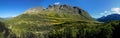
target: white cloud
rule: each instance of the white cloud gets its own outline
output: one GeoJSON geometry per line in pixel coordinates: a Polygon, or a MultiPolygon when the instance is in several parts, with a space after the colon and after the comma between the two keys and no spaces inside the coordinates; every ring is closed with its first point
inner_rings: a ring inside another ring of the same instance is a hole
{"type": "Polygon", "coordinates": [[[60,2],[56,2],[53,4],[58,5],[60,4],[60,2]]]}
{"type": "Polygon", "coordinates": [[[111,10],[113,13],[120,14],[120,8],[112,8],[111,10]]]}
{"type": "Polygon", "coordinates": [[[111,8],[111,10],[105,11],[102,13],[100,13],[100,15],[105,16],[112,14],[120,14],[120,8],[111,8]]]}

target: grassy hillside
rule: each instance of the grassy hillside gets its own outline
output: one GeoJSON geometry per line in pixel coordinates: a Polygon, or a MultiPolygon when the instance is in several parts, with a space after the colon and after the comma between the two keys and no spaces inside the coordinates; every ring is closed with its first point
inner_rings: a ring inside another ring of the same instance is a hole
{"type": "Polygon", "coordinates": [[[27,25],[22,24],[18,25],[15,25],[11,28],[10,28],[15,35],[16,37],[23,38],[110,38],[119,37],[119,30],[118,32],[119,29],[120,21],[115,21],[107,23],[100,23],[85,21],[65,21],[67,22],[56,24],[52,24],[44,26],[42,25],[38,26],[40,25],[36,26],[38,25],[29,24],[31,25],[25,24],[27,25]]]}
{"type": "MultiPolygon", "coordinates": [[[[28,32],[29,34],[29,32],[34,34],[36,34],[34,35],[38,37],[39,35],[43,37],[47,37],[43,35],[45,34],[48,35],[49,31],[53,30],[54,25],[68,23],[66,22],[70,23],[68,22],[72,23],[70,25],[73,23],[71,22],[75,23],[73,22],[78,22],[78,24],[84,22],[82,23],[87,23],[85,24],[89,23],[94,25],[99,24],[99,22],[87,20],[83,19],[85,20],[80,20],[80,18],[77,18],[80,16],[76,17],[72,17],[72,16],[76,16],[78,15],[73,15],[65,14],[63,15],[68,15],[65,17],[63,16],[62,17],[60,16],[61,14],[56,16],[56,15],[53,14],[52,16],[40,14],[23,14],[21,15],[16,17],[5,22],[10,25],[9,26],[8,28],[12,30],[11,31],[15,33],[17,37],[26,37],[26,33],[28,32]],[[67,17],[69,15],[71,17],[67,17]]],[[[72,26],[74,26],[73,24],[72,26]]]]}
{"type": "Polygon", "coordinates": [[[119,32],[120,28],[120,21],[110,21],[112,22],[101,24],[95,24],[97,23],[93,24],[92,24],[88,22],[70,22],[72,23],[68,22],[67,22],[63,24],[58,24],[53,26],[54,29],[50,31],[48,36],[51,38],[120,38],[119,36],[120,34],[120,30],[119,32]]]}
{"type": "Polygon", "coordinates": [[[41,8],[33,8],[29,10],[24,13],[13,18],[7,20],[3,23],[0,23],[1,25],[0,31],[2,28],[2,31],[0,33],[3,33],[0,36],[0,37],[5,38],[111,38],[116,37],[113,35],[119,35],[119,28],[118,28],[120,24],[120,21],[111,22],[107,23],[102,23],[94,20],[88,13],[81,9],[77,7],[73,7],[64,5],[53,5],[46,9],[39,7],[41,8]],[[117,31],[118,33],[118,34],[116,33],[117,31]],[[4,32],[3,30],[4,28],[4,32]],[[5,35],[6,34],[8,35],[5,35]]]}
{"type": "MultiPolygon", "coordinates": [[[[77,24],[84,22],[82,23],[85,24],[83,23],[87,24],[88,23],[94,26],[95,25],[100,23],[96,21],[89,16],[86,12],[81,9],[69,6],[63,5],[58,6],[60,5],[58,5],[56,6],[48,7],[48,9],[37,8],[33,8],[18,16],[13,18],[6,21],[6,24],[8,24],[8,28],[12,31],[10,32],[15,32],[13,33],[17,36],[15,37],[24,38],[28,38],[32,36],[35,36],[33,38],[37,37],[38,38],[47,38],[49,34],[50,31],[53,30],[54,30],[54,25],[64,24],[66,23],[70,23],[70,26],[74,26],[74,24],[71,24],[75,22],[77,24]],[[39,11],[39,9],[41,10],[43,11],[39,11]],[[26,35],[29,34],[31,35],[26,35]],[[66,10],[67,9],[69,10],[66,10]]],[[[64,27],[65,26],[67,25],[64,25],[64,27]]],[[[63,25],[61,25],[59,25],[61,26],[63,25]]],[[[62,29],[61,27],[60,29],[62,29]]]]}

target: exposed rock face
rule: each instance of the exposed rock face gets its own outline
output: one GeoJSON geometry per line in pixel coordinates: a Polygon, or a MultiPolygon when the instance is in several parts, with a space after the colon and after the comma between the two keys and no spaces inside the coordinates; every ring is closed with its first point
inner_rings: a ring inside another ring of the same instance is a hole
{"type": "MultiPolygon", "coordinates": [[[[34,34],[39,35],[39,34],[44,37],[47,37],[43,35],[49,34],[48,33],[52,30],[54,30],[54,28],[52,28],[56,25],[60,25],[60,27],[61,27],[61,24],[66,24],[62,26],[67,26],[69,24],[71,26],[77,25],[85,23],[87,26],[87,22],[88,24],[91,23],[91,24],[95,22],[95,20],[86,12],[78,7],[75,7],[67,5],[51,5],[53,6],[49,6],[49,7],[45,9],[41,7],[38,7],[32,8],[26,11],[25,13],[15,17],[9,20],[8,23],[12,28],[10,29],[17,35],[15,36],[22,37],[23,37],[27,35],[27,34],[34,35],[34,34]],[[22,34],[24,35],[21,35],[22,34]]],[[[61,29],[63,28],[61,28],[59,28],[61,29]]],[[[28,37],[30,37],[29,35],[28,37]]]]}
{"type": "Polygon", "coordinates": [[[25,13],[36,14],[37,13],[41,13],[42,14],[47,12],[51,12],[54,13],[52,12],[56,13],[67,14],[78,15],[79,13],[80,18],[82,18],[90,20],[94,20],[86,11],[78,7],[75,7],[67,5],[50,5],[49,7],[45,9],[46,8],[40,7],[38,7],[32,8],[26,11],[25,13]]]}
{"type": "Polygon", "coordinates": [[[35,8],[31,8],[24,13],[39,13],[45,9],[42,7],[33,7],[35,8]]]}

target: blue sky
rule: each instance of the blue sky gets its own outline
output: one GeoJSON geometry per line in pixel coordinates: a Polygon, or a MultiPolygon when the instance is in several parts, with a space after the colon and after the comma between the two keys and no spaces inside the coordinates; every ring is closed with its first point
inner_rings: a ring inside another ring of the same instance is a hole
{"type": "Polygon", "coordinates": [[[63,4],[67,4],[73,6],[77,6],[83,9],[89,13],[93,18],[99,18],[99,17],[111,14],[116,13],[116,14],[120,14],[120,0],[0,0],[0,17],[4,17],[3,18],[16,16],[22,14],[22,13],[30,8],[34,7],[39,6],[47,7],[49,5],[53,5],[55,3],[63,4]]]}

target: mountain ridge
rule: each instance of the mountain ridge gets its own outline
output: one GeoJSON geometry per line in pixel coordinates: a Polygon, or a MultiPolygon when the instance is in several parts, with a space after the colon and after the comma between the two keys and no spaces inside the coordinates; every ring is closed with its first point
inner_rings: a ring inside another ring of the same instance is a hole
{"type": "Polygon", "coordinates": [[[112,15],[104,16],[102,17],[97,19],[98,21],[103,22],[108,22],[113,21],[120,20],[120,14],[110,14],[112,15]]]}
{"type": "Polygon", "coordinates": [[[78,15],[82,17],[79,18],[85,18],[89,20],[93,20],[93,18],[85,11],[80,8],[75,6],[71,6],[63,4],[64,5],[53,5],[48,7],[48,8],[39,7],[35,8],[37,7],[33,8],[32,8],[26,11],[24,14],[30,13],[31,14],[48,14],[48,11],[50,13],[51,11],[51,14],[55,14],[55,13],[59,15],[57,16],[64,14],[64,15],[67,14],[73,15],[77,15],[80,14],[78,15]]]}
{"type": "Polygon", "coordinates": [[[73,25],[77,26],[84,25],[90,27],[87,25],[95,26],[95,28],[97,24],[101,24],[99,22],[95,20],[85,11],[77,7],[66,6],[66,4],[64,8],[64,5],[59,5],[61,6],[54,6],[56,7],[52,6],[53,7],[45,9],[41,7],[40,7],[29,9],[22,14],[15,17],[6,21],[6,24],[8,24],[8,28],[12,30],[11,31],[15,33],[17,35],[15,36],[22,37],[24,35],[25,34],[24,33],[31,32],[29,33],[33,33],[37,35],[41,34],[39,35],[44,36],[46,34],[50,34],[48,33],[52,30],[56,30],[53,28],[56,28],[60,26],[61,28],[59,29],[65,29],[61,27],[63,26],[61,25],[67,26],[65,27],[66,29],[68,25],[70,27],[71,26],[75,26],[73,25]],[[22,36],[21,33],[22,34],[24,34],[22,36]],[[24,32],[22,33],[20,32],[24,32]]]}

